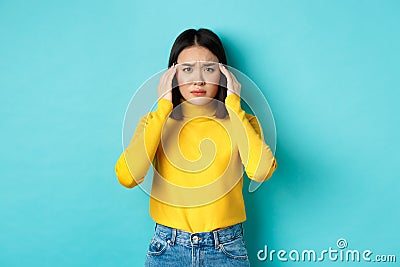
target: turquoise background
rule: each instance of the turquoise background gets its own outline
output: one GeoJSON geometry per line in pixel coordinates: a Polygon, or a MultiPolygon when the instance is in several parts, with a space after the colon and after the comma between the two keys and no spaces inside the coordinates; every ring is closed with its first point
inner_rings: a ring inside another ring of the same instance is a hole
{"type": "MultiPolygon", "coordinates": [[[[170,49],[175,38],[183,29],[207,27],[219,34],[227,50],[229,64],[247,74],[265,93],[274,114],[277,127],[277,157],[279,166],[274,176],[254,193],[245,192],[248,219],[245,232],[251,263],[255,266],[343,266],[344,262],[303,263],[299,262],[257,261],[256,253],[266,245],[272,249],[335,249],[338,238],[346,238],[349,249],[370,249],[376,254],[395,254],[400,262],[399,166],[400,131],[399,120],[400,2],[395,0],[374,1],[348,0],[324,1],[315,0],[287,1],[107,1],[2,1],[0,5],[0,105],[1,114],[0,266],[142,266],[154,225],[148,213],[148,196],[138,188],[127,189],[118,184],[113,167],[122,150],[122,124],[125,110],[136,89],[150,76],[166,67],[170,49]]],[[[351,263],[355,266],[368,266],[373,263],[351,263]]],[[[395,266],[389,262],[378,266],[395,266]]]]}

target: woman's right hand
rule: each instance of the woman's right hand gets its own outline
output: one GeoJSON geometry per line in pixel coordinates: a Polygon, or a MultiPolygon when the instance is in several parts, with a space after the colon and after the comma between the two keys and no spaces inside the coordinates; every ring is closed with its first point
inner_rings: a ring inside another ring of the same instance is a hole
{"type": "Polygon", "coordinates": [[[162,76],[160,79],[160,82],[158,88],[158,97],[159,99],[162,98],[166,99],[172,102],[172,83],[174,76],[176,72],[176,66],[175,64],[169,68],[162,76]]]}

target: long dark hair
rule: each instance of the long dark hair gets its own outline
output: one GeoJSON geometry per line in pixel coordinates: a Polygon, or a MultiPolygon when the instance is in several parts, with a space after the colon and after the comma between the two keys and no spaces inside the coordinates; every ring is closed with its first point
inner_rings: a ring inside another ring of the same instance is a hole
{"type": "MultiPolygon", "coordinates": [[[[218,59],[220,63],[227,65],[226,55],[221,40],[215,33],[208,29],[201,28],[197,30],[193,29],[184,30],[176,39],[171,50],[168,64],[168,68],[177,63],[178,56],[185,48],[193,46],[199,46],[204,47],[211,51],[218,59]]],[[[214,98],[217,104],[215,116],[218,118],[224,118],[228,115],[225,105],[224,105],[227,94],[226,83],[227,85],[226,77],[221,72],[217,94],[214,98]]],[[[172,119],[181,120],[183,116],[180,107],[182,96],[180,92],[177,80],[175,75],[172,84],[172,101],[174,109],[170,116],[172,119]]]]}

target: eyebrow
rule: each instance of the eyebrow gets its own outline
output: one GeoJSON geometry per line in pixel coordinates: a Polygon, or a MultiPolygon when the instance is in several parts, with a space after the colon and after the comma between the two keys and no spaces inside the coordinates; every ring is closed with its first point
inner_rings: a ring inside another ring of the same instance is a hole
{"type": "MultiPolygon", "coordinates": [[[[212,63],[206,63],[202,65],[205,66],[207,67],[210,66],[214,66],[218,63],[214,62],[210,62],[212,63]]],[[[195,66],[195,64],[189,63],[182,63],[181,65],[185,66],[189,66],[191,67],[195,66]]]]}

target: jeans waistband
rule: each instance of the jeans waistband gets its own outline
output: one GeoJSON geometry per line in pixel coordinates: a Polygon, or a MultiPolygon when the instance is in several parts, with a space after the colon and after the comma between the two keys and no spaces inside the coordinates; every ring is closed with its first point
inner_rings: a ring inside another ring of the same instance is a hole
{"type": "Polygon", "coordinates": [[[155,234],[160,236],[166,239],[168,243],[172,244],[179,243],[183,245],[194,246],[199,245],[214,246],[218,249],[219,244],[228,242],[243,236],[243,227],[242,223],[239,223],[223,229],[207,232],[203,232],[193,233],[184,231],[159,224],[156,224],[155,230],[155,234]]]}

